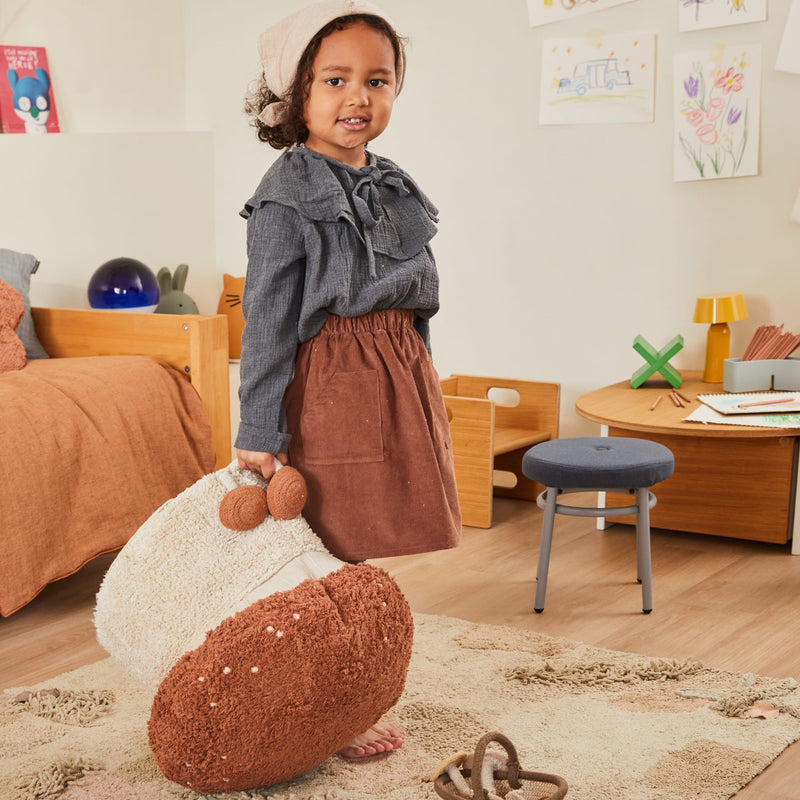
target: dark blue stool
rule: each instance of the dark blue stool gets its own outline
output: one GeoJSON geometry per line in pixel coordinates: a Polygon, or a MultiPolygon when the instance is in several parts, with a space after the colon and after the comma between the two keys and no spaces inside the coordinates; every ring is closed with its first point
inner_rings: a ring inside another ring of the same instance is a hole
{"type": "Polygon", "coordinates": [[[637,500],[631,506],[613,507],[613,516],[636,514],[637,576],[642,585],[643,611],[648,615],[652,610],[652,599],[649,510],[656,504],[656,498],[649,488],[671,476],[674,470],[674,456],[667,447],[649,440],[618,437],[580,437],[551,440],[531,447],[523,456],[522,471],[525,476],[543,484],[547,489],[537,497],[537,504],[545,510],[537,571],[537,586],[534,609],[538,613],[543,612],[555,514],[592,517],[609,516],[610,508],[570,506],[558,503],[558,496],[566,493],[611,491],[631,493],[637,500]]]}

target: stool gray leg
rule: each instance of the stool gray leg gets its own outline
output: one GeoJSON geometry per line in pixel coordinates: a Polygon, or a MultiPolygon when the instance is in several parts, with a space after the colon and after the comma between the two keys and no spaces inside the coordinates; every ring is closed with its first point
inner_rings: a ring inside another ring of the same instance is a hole
{"type": "Polygon", "coordinates": [[[649,488],[637,488],[637,503],[638,509],[636,525],[637,566],[638,578],[642,584],[643,612],[648,615],[652,610],[651,556],[650,543],[649,500],[649,488]]]}
{"type": "Polygon", "coordinates": [[[558,495],[558,489],[554,487],[546,487],[545,503],[537,571],[537,585],[534,608],[536,613],[541,613],[544,608],[544,604],[549,566],[553,531],[558,495]]]}

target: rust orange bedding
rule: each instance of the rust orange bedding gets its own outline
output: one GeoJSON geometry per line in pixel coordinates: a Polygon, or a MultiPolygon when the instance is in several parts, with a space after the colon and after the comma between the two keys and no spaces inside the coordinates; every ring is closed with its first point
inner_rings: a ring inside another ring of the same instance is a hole
{"type": "Polygon", "coordinates": [[[163,362],[140,356],[99,356],[29,361],[22,370],[0,374],[0,615],[7,616],[25,605],[50,582],[73,573],[93,557],[120,548],[160,505],[215,468],[211,427],[197,392],[179,371],[163,362]]]}

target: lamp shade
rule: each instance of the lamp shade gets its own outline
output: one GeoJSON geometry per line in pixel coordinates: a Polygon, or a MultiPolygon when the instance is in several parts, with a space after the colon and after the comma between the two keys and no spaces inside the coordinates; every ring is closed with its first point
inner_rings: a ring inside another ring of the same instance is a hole
{"type": "Polygon", "coordinates": [[[697,297],[693,322],[699,323],[716,323],[734,321],[747,318],[748,314],[742,293],[719,293],[697,297]]]}

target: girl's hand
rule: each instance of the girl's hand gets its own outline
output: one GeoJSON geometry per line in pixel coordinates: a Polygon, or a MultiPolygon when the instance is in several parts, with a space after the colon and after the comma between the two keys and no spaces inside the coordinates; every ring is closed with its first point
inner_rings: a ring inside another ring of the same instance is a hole
{"type": "Polygon", "coordinates": [[[249,470],[261,474],[267,481],[275,474],[275,462],[276,458],[282,465],[288,464],[288,454],[284,453],[274,454],[263,452],[242,450],[237,448],[236,452],[238,463],[240,468],[249,470]]]}

